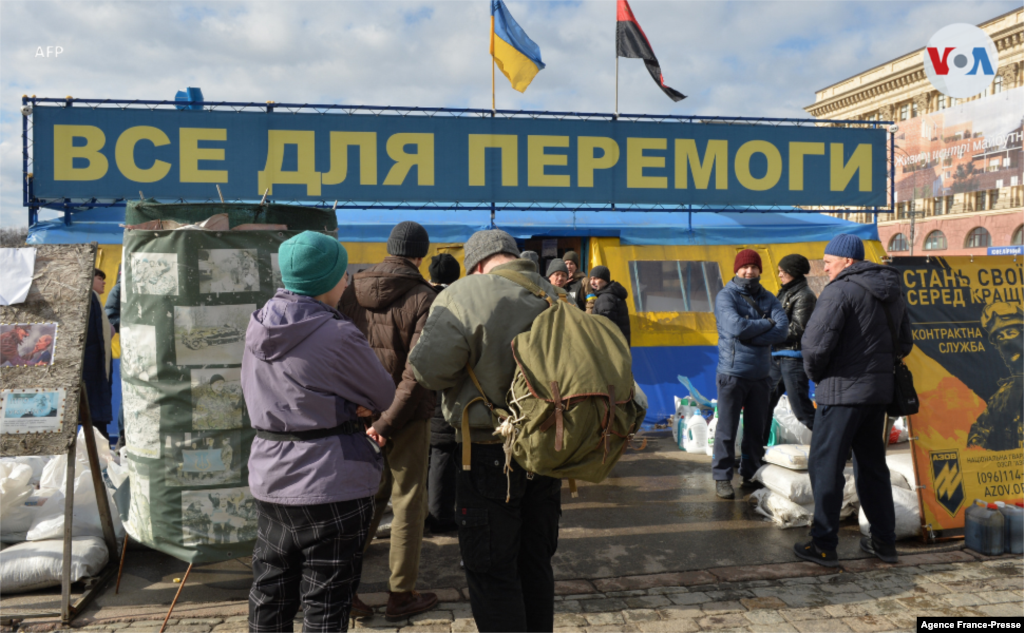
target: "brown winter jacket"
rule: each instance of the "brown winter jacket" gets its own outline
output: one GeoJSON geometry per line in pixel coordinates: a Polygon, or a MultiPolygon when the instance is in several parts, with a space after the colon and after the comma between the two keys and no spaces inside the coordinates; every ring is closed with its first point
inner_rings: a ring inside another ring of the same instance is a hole
{"type": "Polygon", "coordinates": [[[428,421],[434,413],[434,393],[418,384],[406,362],[410,351],[417,342],[436,294],[434,290],[410,261],[402,257],[389,256],[381,263],[354,275],[353,281],[346,289],[339,303],[339,311],[351,318],[368,340],[377,357],[395,381],[396,391],[393,403],[372,426],[383,436],[392,437],[410,421],[428,421]]]}

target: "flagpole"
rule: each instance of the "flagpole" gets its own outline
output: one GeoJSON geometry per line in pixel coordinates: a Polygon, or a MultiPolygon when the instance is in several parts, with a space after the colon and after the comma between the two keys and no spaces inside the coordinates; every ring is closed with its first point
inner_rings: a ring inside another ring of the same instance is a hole
{"type": "Polygon", "coordinates": [[[618,54],[616,54],[615,75],[615,107],[614,112],[616,120],[618,118],[619,104],[618,106],[619,80],[619,59],[618,54]]]}
{"type": "Polygon", "coordinates": [[[495,67],[496,63],[494,57],[492,56],[492,92],[492,113],[496,111],[495,90],[495,67]]]}

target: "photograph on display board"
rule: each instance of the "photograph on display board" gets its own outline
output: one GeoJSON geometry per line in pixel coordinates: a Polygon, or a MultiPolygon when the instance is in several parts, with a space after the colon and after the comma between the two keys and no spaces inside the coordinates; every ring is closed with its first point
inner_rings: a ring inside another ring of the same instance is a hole
{"type": "Polygon", "coordinates": [[[251,292],[260,291],[258,260],[258,251],[254,249],[199,249],[198,254],[199,284],[199,293],[206,294],[251,292]]]}
{"type": "Polygon", "coordinates": [[[273,279],[272,283],[275,290],[284,288],[282,276],[279,264],[279,257],[277,253],[273,253],[271,256],[272,273],[273,279]]]}
{"type": "Polygon", "coordinates": [[[160,408],[157,402],[159,392],[151,387],[133,384],[128,382],[122,382],[122,393],[125,422],[125,441],[129,451],[136,455],[151,458],[160,458],[160,408]]]}
{"type": "Polygon", "coordinates": [[[174,331],[176,364],[180,366],[209,365],[240,365],[242,357],[245,333],[251,313],[257,309],[255,304],[240,305],[187,307],[174,307],[174,331]]]}
{"type": "Polygon", "coordinates": [[[144,381],[155,381],[157,377],[157,355],[156,332],[156,326],[131,324],[122,324],[120,332],[121,360],[121,375],[125,378],[132,378],[144,381]]]}
{"type": "Polygon", "coordinates": [[[255,502],[251,495],[248,486],[228,489],[183,491],[181,496],[183,543],[185,547],[209,544],[225,544],[255,540],[257,527],[257,516],[255,502]]]}
{"type": "Polygon", "coordinates": [[[131,267],[132,291],[140,294],[161,295],[179,295],[177,254],[173,253],[137,253],[131,254],[131,267]]]}
{"type": "Polygon", "coordinates": [[[177,487],[234,484],[241,484],[241,431],[234,432],[189,432],[165,435],[163,449],[166,474],[164,479],[167,486],[177,487]]]}
{"type": "Polygon", "coordinates": [[[18,324],[0,324],[0,367],[23,366],[48,366],[52,365],[57,333],[57,323],[42,323],[28,324],[20,323],[18,324]]]}
{"type": "Polygon", "coordinates": [[[133,459],[128,459],[127,463],[131,488],[131,496],[128,522],[125,527],[129,534],[137,541],[144,543],[149,543],[153,542],[152,522],[150,511],[150,478],[148,474],[148,468],[139,464],[133,459]]]}
{"type": "Polygon", "coordinates": [[[21,433],[56,432],[60,431],[65,397],[65,389],[6,389],[0,392],[0,433],[8,434],[21,433]]]}
{"type": "Polygon", "coordinates": [[[192,417],[193,421],[192,428],[196,430],[228,429],[242,429],[244,401],[240,381],[241,368],[219,368],[217,369],[191,369],[191,391],[193,406],[192,417]]]}

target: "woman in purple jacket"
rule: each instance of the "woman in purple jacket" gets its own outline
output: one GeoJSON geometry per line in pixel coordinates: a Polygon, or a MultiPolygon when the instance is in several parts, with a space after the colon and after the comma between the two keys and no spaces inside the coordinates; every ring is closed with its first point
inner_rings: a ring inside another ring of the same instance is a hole
{"type": "Polygon", "coordinates": [[[249,461],[249,485],[258,509],[258,533],[252,561],[254,580],[250,594],[249,629],[254,632],[290,631],[301,601],[304,613],[304,631],[325,632],[347,631],[352,599],[360,580],[363,548],[374,511],[374,496],[380,483],[383,462],[378,445],[368,437],[363,420],[388,408],[394,397],[394,383],[354,324],[334,309],[346,285],[347,252],[337,240],[321,233],[304,232],[284,242],[279,249],[279,262],[284,288],[252,315],[247,331],[240,379],[255,435],[249,461]]]}

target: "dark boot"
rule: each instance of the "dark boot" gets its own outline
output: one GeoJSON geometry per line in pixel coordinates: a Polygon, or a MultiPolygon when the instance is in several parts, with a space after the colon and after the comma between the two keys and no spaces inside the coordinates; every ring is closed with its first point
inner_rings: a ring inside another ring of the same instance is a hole
{"type": "Polygon", "coordinates": [[[390,621],[402,620],[411,616],[426,612],[434,608],[439,601],[435,593],[421,593],[414,591],[408,592],[390,592],[385,614],[386,619],[390,621]]]}
{"type": "Polygon", "coordinates": [[[720,498],[727,499],[734,499],[735,495],[734,489],[730,481],[716,481],[716,493],[720,498]]]}
{"type": "Polygon", "coordinates": [[[374,614],[373,610],[360,600],[359,596],[353,593],[353,601],[350,613],[350,617],[355,618],[368,618],[373,616],[374,614]]]}
{"type": "Polygon", "coordinates": [[[836,551],[821,550],[811,541],[804,543],[798,543],[794,545],[794,553],[801,558],[823,566],[833,568],[839,565],[836,551]]]}
{"type": "Polygon", "coordinates": [[[861,549],[867,553],[874,555],[884,562],[894,564],[898,562],[898,557],[895,545],[885,545],[871,537],[867,536],[861,538],[860,545],[861,549]]]}

